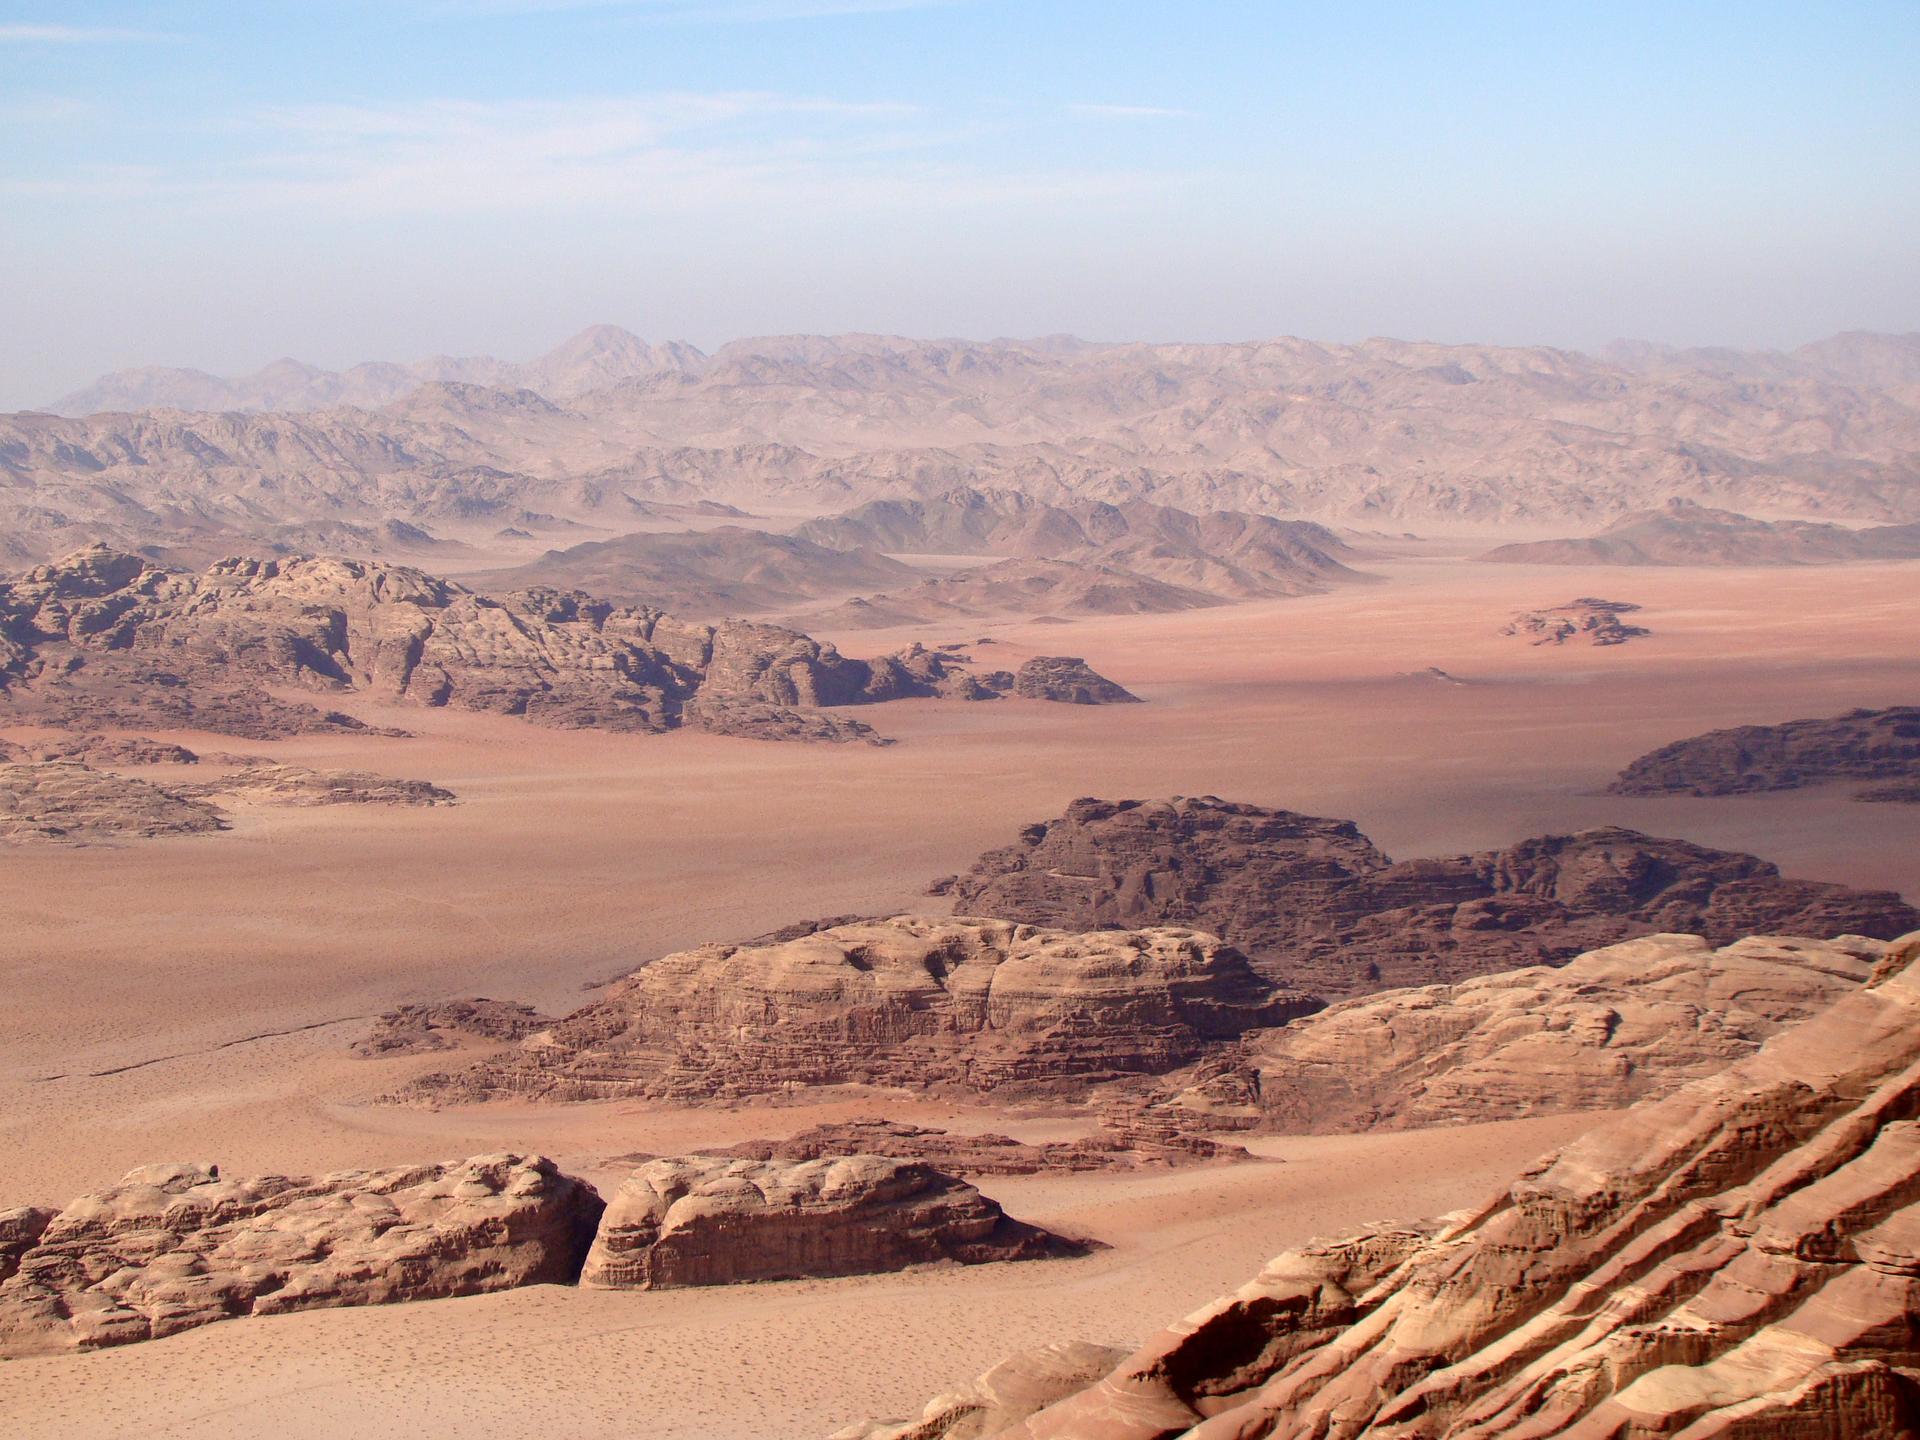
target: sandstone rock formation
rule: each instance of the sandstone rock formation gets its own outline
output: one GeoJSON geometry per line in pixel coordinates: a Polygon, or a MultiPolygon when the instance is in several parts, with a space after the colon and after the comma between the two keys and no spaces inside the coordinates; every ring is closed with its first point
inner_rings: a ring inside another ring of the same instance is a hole
{"type": "Polygon", "coordinates": [[[797,1162],[711,1157],[654,1160],[638,1168],[612,1196],[580,1277],[584,1286],[654,1289],[885,1272],[942,1261],[973,1264],[1081,1253],[1081,1246],[1011,1218],[973,1186],[922,1164],[866,1154],[797,1162]]]}
{"type": "Polygon", "coordinates": [[[1029,1144],[998,1133],[965,1134],[873,1117],[818,1125],[781,1140],[747,1141],[719,1153],[757,1160],[808,1161],[839,1155],[875,1155],[923,1162],[947,1173],[963,1175],[1001,1175],[1161,1167],[1250,1158],[1245,1149],[1182,1130],[1165,1138],[1146,1123],[1146,1106],[1118,1102],[1108,1107],[1100,1129],[1081,1140],[1029,1144]]]}
{"type": "Polygon", "coordinates": [[[225,828],[218,808],[143,781],[68,762],[44,763],[0,764],[0,843],[25,843],[45,841],[74,842],[203,833],[225,828]]]}
{"type": "Polygon", "coordinates": [[[1561,968],[1539,967],[1354,999],[1250,1039],[1247,1074],[1260,1127],[1283,1133],[1327,1133],[1469,1123],[1570,1111],[1620,1108],[1725,1069],[1783,1029],[1809,1018],[1860,987],[1885,949],[1885,943],[1853,937],[1835,942],[1750,937],[1716,949],[1697,936],[1658,934],[1583,954],[1561,968]]]}
{"type": "Polygon", "coordinates": [[[421,780],[395,778],[359,771],[318,770],[296,765],[268,764],[241,768],[219,778],[171,787],[177,794],[263,804],[299,806],[342,805],[431,806],[455,803],[454,792],[421,780]]]}
{"type": "Polygon", "coordinates": [[[1312,1007],[1254,974],[1241,954],[1208,935],[1173,928],[1071,934],[1001,921],[908,917],[843,924],[768,945],[709,945],[657,959],[610,987],[602,997],[514,1048],[454,1074],[426,1077],[408,1090],[410,1098],[458,1100],[519,1096],[564,1100],[630,1096],[700,1100],[773,1092],[801,1085],[863,1084],[1003,1092],[1079,1094],[1098,1082],[1171,1070],[1252,1029],[1278,1024],[1312,1007]]]}
{"type": "Polygon", "coordinates": [[[345,717],[275,700],[263,688],[269,685],[514,715],[556,726],[655,731],[690,722],[757,734],[799,733],[809,738],[866,738],[872,731],[850,718],[819,724],[781,712],[934,692],[949,677],[939,661],[922,656],[918,672],[899,659],[851,660],[795,631],[743,622],[693,626],[651,608],[621,608],[579,593],[528,589],[494,600],[409,568],[337,559],[227,560],[196,576],[166,570],[98,546],[0,586],[0,716],[59,723],[81,714],[117,726],[134,714],[152,722],[264,736],[357,725],[345,717]]]}
{"type": "Polygon", "coordinates": [[[1078,1340],[1045,1345],[1003,1361],[970,1383],[932,1399],[918,1419],[900,1423],[882,1421],[858,1423],[835,1432],[828,1440],[970,1440],[1004,1434],[1032,1415],[1100,1380],[1127,1356],[1125,1350],[1078,1340]]]}
{"type": "Polygon", "coordinates": [[[233,1317],[484,1293],[530,1284],[571,1283],[578,1275],[603,1206],[593,1187],[559,1173],[546,1158],[494,1153],[460,1162],[296,1178],[225,1179],[213,1165],[152,1165],[131,1171],[118,1187],[76,1199],[39,1228],[0,1216],[0,1237],[10,1228],[27,1239],[0,1242],[17,1252],[13,1272],[0,1283],[0,1357],[88,1349],[161,1337],[233,1317]]]}
{"type": "MultiPolygon", "coordinates": [[[[1895,1437],[1920,1429],[1920,1344],[1914,1326],[1920,1241],[1920,935],[1891,952],[1865,988],[1768,1042],[1757,1054],[1580,1138],[1478,1209],[1449,1217],[1432,1231],[1388,1227],[1279,1256],[1249,1285],[1162,1332],[1096,1382],[997,1431],[1002,1440],[1324,1440],[1458,1440],[1556,1436],[1895,1437]]],[[[937,1423],[903,1431],[919,1440],[995,1435],[991,1427],[943,1428],[937,1423]]]]}
{"type": "Polygon", "coordinates": [[[186,747],[139,736],[115,736],[92,733],[83,733],[17,743],[0,740],[0,758],[41,761],[65,761],[107,768],[155,765],[190,765],[199,763],[202,757],[186,747]]]}
{"type": "Polygon", "coordinates": [[[1854,529],[1831,523],[1792,520],[1770,521],[1675,499],[1661,508],[1627,513],[1592,537],[1515,543],[1500,546],[1480,558],[1488,561],[1537,564],[1671,566],[1801,565],[1920,557],[1920,522],[1854,529]]]}
{"type": "Polygon", "coordinates": [[[1139,698],[1091,669],[1081,657],[1057,656],[1036,656],[1023,663],[1015,675],[1012,692],[1019,697],[1080,705],[1098,705],[1122,703],[1139,703],[1139,698]]]}
{"type": "Polygon", "coordinates": [[[1518,614],[1502,631],[1504,635],[1519,637],[1534,645],[1562,645],[1576,640],[1598,646],[1614,646],[1651,633],[1647,628],[1623,622],[1621,616],[1639,611],[1641,607],[1631,603],[1583,597],[1562,605],[1518,614]]]}
{"type": "Polygon", "coordinates": [[[1245,951],[1258,970],[1288,987],[1331,998],[1557,962],[1618,940],[1665,931],[1697,933],[1719,945],[1752,933],[1889,938],[1920,925],[1920,914],[1893,894],[1783,878],[1766,860],[1613,828],[1534,838],[1494,852],[1394,863],[1350,823],[1202,797],[1160,801],[1076,800],[1059,819],[1026,827],[1015,844],[983,854],[966,875],[938,884],[959,912],[1069,928],[1186,923],[1220,936],[1245,951]]]}
{"type": "Polygon", "coordinates": [[[553,1023],[551,1019],[520,1003],[476,997],[428,1004],[406,1004],[380,1016],[370,1036],[351,1047],[354,1054],[366,1059],[458,1049],[463,1036],[485,1041],[516,1041],[553,1023]]]}
{"type": "Polygon", "coordinates": [[[1920,707],[1905,706],[1879,710],[1854,710],[1840,716],[1715,731],[1669,744],[1634,760],[1609,787],[1611,793],[1627,795],[1685,794],[1710,796],[1790,789],[1836,780],[1865,779],[1904,782],[1920,781],[1920,707]]]}

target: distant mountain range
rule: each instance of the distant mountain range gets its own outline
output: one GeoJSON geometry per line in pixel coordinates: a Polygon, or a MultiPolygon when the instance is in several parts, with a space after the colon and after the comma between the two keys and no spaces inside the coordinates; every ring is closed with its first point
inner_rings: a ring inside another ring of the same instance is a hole
{"type": "Polygon", "coordinates": [[[1852,528],[1829,523],[1790,520],[1772,521],[1675,500],[1662,508],[1625,515],[1593,536],[1506,544],[1482,557],[1495,562],[1578,565],[1687,566],[1797,565],[1920,558],[1920,523],[1852,528]]]}

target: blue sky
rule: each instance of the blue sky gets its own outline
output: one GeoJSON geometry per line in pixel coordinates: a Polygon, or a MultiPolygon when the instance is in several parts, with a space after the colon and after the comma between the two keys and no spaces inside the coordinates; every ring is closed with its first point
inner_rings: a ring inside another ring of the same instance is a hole
{"type": "Polygon", "coordinates": [[[740,334],[857,329],[982,336],[1070,331],[1099,338],[1230,339],[1285,333],[1592,345],[1622,334],[1691,343],[1789,345],[1843,328],[1920,329],[1920,3],[1356,4],[850,0],[421,0],[310,4],[0,2],[0,405],[41,402],[105,369],[158,362],[243,371],[287,352],[324,363],[484,351],[519,359],[596,320],[708,345],[740,334]]]}

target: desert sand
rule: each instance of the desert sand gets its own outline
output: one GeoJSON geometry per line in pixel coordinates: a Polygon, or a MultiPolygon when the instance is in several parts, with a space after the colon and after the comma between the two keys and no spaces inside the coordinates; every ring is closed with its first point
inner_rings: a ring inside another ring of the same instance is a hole
{"type": "MultiPolygon", "coordinates": [[[[887,707],[892,748],[777,745],[698,734],[629,735],[543,730],[480,714],[351,706],[362,720],[412,729],[413,740],[333,735],[248,744],[278,762],[418,777],[456,792],[457,806],[422,809],[232,807],[229,832],[6,853],[0,865],[0,964],[10,1000],[0,1018],[0,1139],[11,1158],[4,1201],[58,1203],[154,1160],[215,1160],[237,1175],[447,1158],[506,1145],[546,1152],[604,1185],[620,1173],[614,1158],[785,1133],[833,1114],[867,1113],[1031,1136],[1088,1128],[1086,1116],[1017,1117],[868,1095],[807,1109],[665,1110],[628,1105],[398,1109],[365,1103],[447,1057],[354,1060],[347,1051],[378,1013],[398,1003],[481,993],[564,1013],[593,985],[667,951],[820,915],[944,908],[923,887],[1077,797],[1207,793],[1352,819],[1396,858],[1497,846],[1534,834],[1612,823],[1766,856],[1792,875],[1920,893],[1920,809],[1852,804],[1845,787],[1714,799],[1609,797],[1602,788],[1635,754],[1702,730],[1907,702],[1920,692],[1920,563],[1831,569],[1608,572],[1563,566],[1492,566],[1414,546],[1373,568],[1387,583],[1298,599],[1060,625],[827,633],[854,655],[990,635],[978,657],[1009,668],[1034,653],[1076,653],[1149,703],[1111,707],[908,700],[887,707]],[[1651,635],[1619,648],[1523,647],[1499,633],[1514,613],[1597,592],[1640,604],[1651,635]]],[[[1268,1254],[1318,1233],[1465,1204],[1592,1118],[1448,1132],[1261,1142],[1288,1162],[1157,1175],[999,1178],[982,1186],[1017,1216],[1112,1244],[1087,1260],[690,1294],[610,1295],[549,1291],[227,1325],[124,1352],[0,1365],[0,1428],[23,1435],[281,1433],[438,1434],[530,1412],[582,1434],[731,1437],[777,1421],[778,1433],[815,1434],[862,1415],[903,1412],[1024,1343],[1081,1335],[1121,1343],[1242,1281],[1268,1254]],[[585,1346],[605,1347],[591,1368],[555,1363],[585,1346]]],[[[219,750],[231,741],[186,732],[158,737],[219,750]]]]}

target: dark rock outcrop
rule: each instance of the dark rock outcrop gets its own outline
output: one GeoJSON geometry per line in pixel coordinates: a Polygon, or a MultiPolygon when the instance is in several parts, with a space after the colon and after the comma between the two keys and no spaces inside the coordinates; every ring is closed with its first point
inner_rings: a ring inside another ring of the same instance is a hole
{"type": "Polygon", "coordinates": [[[415,1081],[406,1098],[461,1101],[512,1095],[564,1100],[632,1096],[704,1101],[818,1085],[863,1084],[987,1092],[1078,1095],[1097,1083],[1173,1070],[1250,1030],[1278,1024],[1314,1006],[1253,973],[1242,954],[1208,935],[1172,928],[1073,934],[995,920],[902,917],[841,925],[766,945],[709,945],[657,959],[616,983],[599,999],[513,1048],[462,1071],[415,1081]]]}
{"type": "Polygon", "coordinates": [[[581,1275],[581,1284],[609,1288],[655,1289],[884,1272],[939,1262],[974,1264],[1084,1253],[1082,1246],[1012,1218],[973,1186],[925,1165],[868,1154],[795,1162],[700,1156],[652,1161],[642,1166],[613,1194],[581,1275]]]}
{"type": "Polygon", "coordinates": [[[1164,1167],[1250,1157],[1243,1148],[1187,1132],[1164,1135],[1151,1125],[1144,1105],[1119,1103],[1110,1107],[1099,1130],[1080,1140],[1029,1144],[998,1133],[965,1134],[873,1117],[817,1125],[784,1139],[743,1142],[719,1153],[757,1160],[804,1161],[854,1153],[920,1161],[955,1175],[1000,1175],[1164,1167]]]}
{"type": "Polygon", "coordinates": [[[1716,796],[1783,790],[1838,780],[1920,781],[1920,706],[1903,706],[1880,710],[1859,709],[1836,717],[1719,730],[1669,744],[1634,760],[1609,787],[1611,793],[1626,795],[1686,794],[1716,796]]]}
{"type": "Polygon", "coordinates": [[[270,764],[241,768],[217,779],[170,787],[176,794],[275,805],[306,806],[341,805],[430,806],[453,804],[456,798],[451,791],[422,780],[402,779],[358,771],[315,770],[304,766],[270,764]]]}
{"type": "Polygon", "coordinates": [[[134,1170],[114,1189],[83,1197],[56,1213],[12,1211],[0,1215],[0,1255],[14,1251],[13,1272],[0,1261],[0,1356],[89,1349],[152,1339],[229,1318],[484,1293],[530,1284],[571,1283],[578,1275],[603,1207],[592,1186],[562,1174],[545,1158],[496,1153],[459,1162],[305,1177],[223,1178],[213,1165],[153,1165],[134,1170]]]}
{"type": "Polygon", "coordinates": [[[1499,851],[1393,863],[1350,823],[1198,796],[1162,801],[1076,800],[1061,819],[1028,826],[1015,844],[983,854],[967,874],[942,884],[957,911],[1070,929],[1184,923],[1218,935],[1243,950],[1262,973],[1291,988],[1330,998],[1552,963],[1635,935],[1692,932],[1720,945],[1751,933],[1889,938],[1920,925],[1920,914],[1894,894],[1784,878],[1766,860],[1612,827],[1530,839],[1499,851]]]}
{"type": "Polygon", "coordinates": [[[1620,617],[1639,611],[1641,607],[1632,603],[1582,597],[1562,605],[1517,614],[1501,634],[1522,638],[1534,645],[1564,645],[1571,641],[1580,641],[1597,646],[1615,646],[1652,633],[1644,627],[1627,623],[1620,617]]]}
{"type": "Polygon", "coordinates": [[[97,770],[77,763],[0,764],[0,843],[64,842],[68,843],[206,833],[225,829],[220,811],[214,806],[132,777],[97,770]]]}
{"type": "Polygon", "coordinates": [[[480,997],[427,1004],[406,1004],[379,1017],[371,1034],[351,1048],[361,1059],[436,1052],[459,1048],[462,1038],[498,1042],[517,1041],[553,1023],[551,1019],[523,1004],[480,997]]]}

